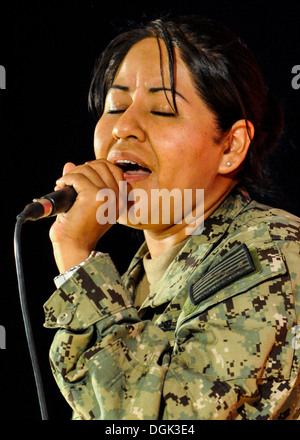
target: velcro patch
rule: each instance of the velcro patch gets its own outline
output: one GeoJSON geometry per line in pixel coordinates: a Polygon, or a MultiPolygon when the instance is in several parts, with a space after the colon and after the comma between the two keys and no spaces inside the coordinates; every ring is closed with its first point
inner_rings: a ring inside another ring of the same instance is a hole
{"type": "Polygon", "coordinates": [[[199,280],[197,282],[190,286],[189,293],[190,301],[195,305],[238,279],[256,270],[256,268],[254,264],[250,253],[246,245],[242,244],[237,248],[226,255],[216,266],[211,269],[199,280]]]}

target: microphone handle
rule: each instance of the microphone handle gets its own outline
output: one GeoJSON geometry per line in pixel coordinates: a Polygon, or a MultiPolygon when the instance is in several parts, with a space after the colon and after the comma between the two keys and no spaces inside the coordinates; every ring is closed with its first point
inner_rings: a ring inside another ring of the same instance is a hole
{"type": "Polygon", "coordinates": [[[30,220],[34,221],[44,217],[54,216],[55,215],[66,212],[69,210],[76,200],[77,194],[72,186],[66,186],[66,187],[48,194],[39,198],[34,199],[33,202],[27,205],[19,216],[23,216],[25,221],[30,220]]]}

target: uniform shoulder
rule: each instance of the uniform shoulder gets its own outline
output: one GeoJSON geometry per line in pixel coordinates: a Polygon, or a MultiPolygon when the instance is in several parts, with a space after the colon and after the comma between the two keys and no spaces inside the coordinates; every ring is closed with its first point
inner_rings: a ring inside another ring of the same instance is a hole
{"type": "Polygon", "coordinates": [[[263,228],[267,227],[273,240],[291,240],[300,242],[300,218],[290,213],[279,208],[276,208],[265,205],[252,200],[238,217],[237,221],[247,227],[259,227],[263,228]]]}

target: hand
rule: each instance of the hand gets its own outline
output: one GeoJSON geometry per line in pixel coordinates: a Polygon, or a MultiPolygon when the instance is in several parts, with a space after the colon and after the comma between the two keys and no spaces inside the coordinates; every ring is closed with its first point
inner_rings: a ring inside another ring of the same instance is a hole
{"type": "Polygon", "coordinates": [[[63,177],[57,180],[55,190],[57,190],[67,185],[72,185],[78,194],[75,202],[69,211],[66,213],[58,215],[50,230],[50,238],[52,242],[56,263],[61,273],[85,260],[94,249],[98,241],[103,235],[112,225],[111,223],[101,224],[97,221],[97,211],[104,201],[96,201],[97,192],[102,189],[109,189],[114,191],[115,197],[116,209],[118,209],[119,203],[119,182],[123,180],[123,173],[121,169],[107,161],[103,159],[99,159],[77,166],[72,163],[68,163],[64,166],[63,173],[63,177]]]}

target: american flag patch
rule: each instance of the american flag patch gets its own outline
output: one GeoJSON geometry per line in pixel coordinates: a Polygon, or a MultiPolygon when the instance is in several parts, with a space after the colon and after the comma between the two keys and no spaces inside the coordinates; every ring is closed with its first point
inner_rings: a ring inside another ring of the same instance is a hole
{"type": "Polygon", "coordinates": [[[202,301],[216,292],[227,286],[238,279],[253,272],[256,268],[253,262],[250,252],[244,243],[237,248],[229,252],[217,265],[210,269],[208,271],[202,278],[192,285],[190,286],[189,293],[190,301],[195,305],[202,301]]]}

